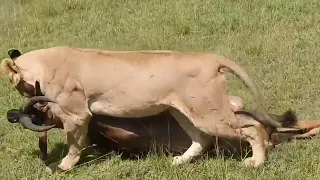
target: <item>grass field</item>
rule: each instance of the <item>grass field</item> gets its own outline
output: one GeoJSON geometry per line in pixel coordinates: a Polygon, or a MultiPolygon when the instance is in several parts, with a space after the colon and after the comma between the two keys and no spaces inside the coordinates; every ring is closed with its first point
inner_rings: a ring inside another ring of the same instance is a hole
{"type": "MultiPolygon", "coordinates": [[[[290,107],[297,112],[299,119],[320,119],[319,65],[320,51],[320,4],[318,0],[264,0],[215,0],[155,0],[149,1],[127,0],[45,0],[0,0],[0,59],[8,57],[6,53],[9,48],[17,48],[24,52],[40,48],[62,45],[120,50],[162,49],[192,51],[210,51],[224,55],[243,65],[263,94],[268,111],[279,114],[290,107]]],[[[20,126],[8,123],[5,114],[7,110],[20,106],[25,100],[10,86],[8,81],[1,77],[0,100],[0,179],[135,179],[293,179],[318,179],[320,175],[320,140],[314,139],[307,141],[293,141],[272,151],[269,160],[263,167],[255,169],[243,167],[240,161],[227,158],[209,158],[205,156],[194,163],[177,167],[170,167],[171,158],[159,155],[150,154],[147,159],[137,160],[122,160],[115,154],[77,167],[70,172],[54,176],[45,173],[45,167],[38,157],[37,134],[25,130],[20,126]]],[[[249,93],[238,79],[231,75],[228,78],[230,93],[244,98],[249,107],[253,107],[249,93]]],[[[52,131],[50,135],[50,150],[56,150],[57,158],[62,158],[66,153],[64,135],[58,131],[52,131]]],[[[92,159],[88,153],[82,157],[82,163],[92,159]]]]}

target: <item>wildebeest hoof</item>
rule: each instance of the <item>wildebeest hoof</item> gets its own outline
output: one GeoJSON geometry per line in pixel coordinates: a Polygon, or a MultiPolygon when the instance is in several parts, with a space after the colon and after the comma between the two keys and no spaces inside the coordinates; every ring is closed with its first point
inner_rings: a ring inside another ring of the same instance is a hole
{"type": "Polygon", "coordinates": [[[46,167],[46,172],[52,174],[58,174],[64,171],[65,170],[63,170],[58,166],[59,164],[59,162],[55,162],[57,163],[52,163],[46,167]]]}
{"type": "Polygon", "coordinates": [[[172,165],[175,166],[183,164],[187,162],[187,160],[182,156],[177,156],[173,157],[172,165]]]}
{"type": "Polygon", "coordinates": [[[258,167],[263,164],[263,161],[258,161],[253,158],[254,157],[248,157],[250,158],[246,158],[243,162],[243,164],[247,167],[258,167]]]}

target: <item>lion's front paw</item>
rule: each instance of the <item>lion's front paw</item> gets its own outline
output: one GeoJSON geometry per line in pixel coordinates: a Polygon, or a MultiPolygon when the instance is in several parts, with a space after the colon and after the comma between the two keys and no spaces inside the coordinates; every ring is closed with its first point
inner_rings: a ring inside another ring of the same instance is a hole
{"type": "Polygon", "coordinates": [[[246,158],[243,162],[243,164],[247,167],[257,167],[261,166],[264,162],[265,161],[258,161],[253,158],[254,157],[248,157],[250,158],[246,158]]]}
{"type": "Polygon", "coordinates": [[[183,156],[177,156],[173,157],[172,165],[174,165],[174,166],[183,164],[187,162],[187,158],[186,160],[183,156]]]}

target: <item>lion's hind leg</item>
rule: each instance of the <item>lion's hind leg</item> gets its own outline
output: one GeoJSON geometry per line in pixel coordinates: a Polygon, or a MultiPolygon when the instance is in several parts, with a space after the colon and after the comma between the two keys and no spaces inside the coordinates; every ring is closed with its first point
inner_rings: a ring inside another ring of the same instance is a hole
{"type": "Polygon", "coordinates": [[[241,138],[249,142],[252,148],[252,157],[246,158],[243,162],[245,166],[250,166],[257,167],[263,164],[268,158],[268,154],[272,147],[272,143],[270,141],[267,133],[264,128],[260,123],[256,122],[255,123],[253,119],[251,120],[241,120],[241,138]]]}
{"type": "Polygon", "coordinates": [[[179,156],[175,156],[173,159],[172,165],[178,165],[190,162],[193,158],[199,155],[209,146],[213,143],[212,138],[211,136],[205,134],[195,127],[187,117],[180,111],[174,108],[171,108],[170,111],[171,115],[175,118],[180,125],[185,131],[189,136],[191,138],[192,142],[191,146],[181,155],[179,156]]]}

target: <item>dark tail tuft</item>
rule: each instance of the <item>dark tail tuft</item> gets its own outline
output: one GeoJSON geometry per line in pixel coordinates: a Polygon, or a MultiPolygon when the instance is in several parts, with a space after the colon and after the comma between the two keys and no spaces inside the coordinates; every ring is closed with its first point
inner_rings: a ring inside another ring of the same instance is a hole
{"type": "Polygon", "coordinates": [[[288,110],[279,117],[279,121],[281,122],[283,127],[294,127],[292,126],[296,125],[297,121],[297,117],[295,113],[295,112],[290,109],[291,110],[288,110]]]}

